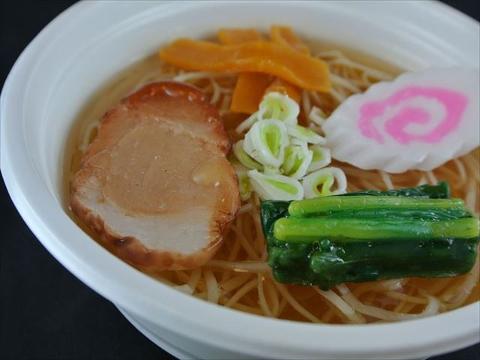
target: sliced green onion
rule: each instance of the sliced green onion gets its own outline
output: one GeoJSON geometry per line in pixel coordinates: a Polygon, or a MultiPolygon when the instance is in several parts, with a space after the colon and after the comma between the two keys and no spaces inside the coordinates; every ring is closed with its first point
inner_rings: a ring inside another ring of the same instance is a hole
{"type": "Polygon", "coordinates": [[[254,113],[237,126],[236,130],[235,131],[239,134],[244,133],[242,132],[246,131],[252,127],[254,123],[258,120],[258,112],[257,112],[255,113],[254,113]]]}
{"type": "MultiPolygon", "coordinates": [[[[236,128],[236,132],[240,134],[246,131],[244,139],[237,142],[233,147],[233,153],[235,157],[241,164],[242,171],[237,172],[242,200],[248,199],[251,191],[257,192],[262,199],[269,200],[290,200],[323,196],[344,193],[346,189],[346,179],[344,173],[338,168],[324,168],[331,163],[330,149],[320,146],[326,144],[326,139],[315,130],[298,125],[297,120],[300,110],[298,104],[286,95],[275,92],[265,95],[259,106],[259,110],[244,121],[236,128]]],[[[323,125],[325,115],[319,108],[313,107],[308,115],[312,127],[323,125]]]]}
{"type": "Polygon", "coordinates": [[[252,188],[263,200],[281,200],[285,201],[294,200],[299,200],[303,198],[304,192],[302,186],[299,181],[290,177],[281,175],[269,175],[263,174],[255,170],[249,170],[248,174],[252,188]]]}
{"type": "Polygon", "coordinates": [[[233,152],[237,160],[244,166],[249,169],[253,169],[262,170],[263,168],[262,164],[259,163],[252,158],[245,152],[243,148],[244,144],[244,140],[241,140],[234,144],[233,148],[233,152]]]}
{"type": "Polygon", "coordinates": [[[294,125],[292,126],[287,126],[287,131],[289,136],[293,137],[311,144],[324,144],[326,143],[326,139],[318,134],[312,130],[302,126],[298,125],[294,125]]]}
{"type": "Polygon", "coordinates": [[[272,92],[265,95],[259,106],[258,117],[260,120],[264,120],[273,119],[282,121],[289,125],[296,125],[298,116],[300,111],[299,106],[296,102],[287,96],[277,92],[272,92]]]}
{"type": "Polygon", "coordinates": [[[306,176],[302,181],[305,198],[313,198],[323,196],[336,195],[346,193],[347,182],[345,174],[341,169],[333,167],[328,167],[316,171],[306,176]],[[336,185],[333,191],[332,188],[336,185]]]}
{"type": "Polygon", "coordinates": [[[246,153],[254,159],[265,166],[268,166],[278,168],[283,163],[284,155],[284,151],[289,142],[287,130],[283,122],[276,120],[265,120],[256,122],[248,132],[245,137],[243,148],[246,153]]]}
{"type": "Polygon", "coordinates": [[[280,169],[277,167],[268,166],[264,166],[263,173],[267,175],[273,175],[280,174],[280,169]]]}
{"type": "Polygon", "coordinates": [[[236,163],[237,164],[233,164],[234,169],[238,179],[239,189],[241,200],[244,201],[248,200],[250,198],[252,189],[248,175],[248,169],[243,166],[243,165],[236,163]]]}
{"type": "Polygon", "coordinates": [[[313,153],[313,155],[312,160],[308,169],[308,172],[312,172],[316,170],[320,169],[329,165],[331,161],[331,156],[330,149],[323,147],[319,145],[315,145],[310,147],[310,149],[313,153]]]}
{"type": "Polygon", "coordinates": [[[306,173],[311,163],[313,155],[312,151],[308,149],[307,143],[304,142],[299,144],[293,143],[286,147],[284,161],[282,165],[282,170],[284,174],[293,178],[298,179],[302,178],[306,173]]]}

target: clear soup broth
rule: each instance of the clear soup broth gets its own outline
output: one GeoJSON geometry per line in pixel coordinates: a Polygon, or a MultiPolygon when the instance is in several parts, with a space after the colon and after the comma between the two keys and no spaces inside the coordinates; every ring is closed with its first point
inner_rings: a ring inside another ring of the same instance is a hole
{"type": "MultiPolygon", "coordinates": [[[[244,204],[225,237],[222,247],[211,261],[200,268],[192,270],[160,272],[148,275],[201,299],[213,301],[230,308],[259,315],[291,320],[331,323],[364,323],[401,320],[426,312],[432,305],[431,299],[435,299],[436,312],[442,312],[479,300],[480,294],[478,260],[473,270],[468,274],[451,278],[425,279],[413,278],[344,285],[353,301],[348,304],[338,291],[320,291],[317,287],[280,284],[274,281],[266,263],[267,254],[259,220],[259,198],[253,197],[244,204]],[[355,304],[353,312],[341,311],[342,306],[350,308],[355,304]]],[[[67,144],[64,166],[64,198],[67,209],[69,200],[69,185],[73,175],[79,169],[83,152],[94,138],[103,115],[127,96],[144,85],[156,81],[178,79],[187,81],[203,89],[218,108],[227,131],[234,142],[239,136],[232,130],[247,116],[228,111],[237,75],[215,76],[184,72],[162,63],[157,54],[153,54],[124,70],[93,95],[75,120],[67,144]]],[[[363,91],[375,82],[392,78],[403,71],[374,57],[323,41],[307,41],[310,51],[328,63],[331,73],[337,77],[332,93],[326,94],[304,91],[302,95],[300,122],[308,124],[307,115],[313,106],[318,107],[326,117],[349,95],[363,91]]],[[[465,199],[467,205],[478,214],[480,204],[477,198],[479,182],[479,149],[467,155],[450,162],[430,172],[412,171],[393,175],[375,171],[366,171],[347,164],[336,162],[335,166],[342,168],[348,177],[349,191],[364,189],[386,189],[392,185],[396,188],[415,186],[422,183],[434,183],[438,180],[447,180],[451,184],[453,196],[465,199]]],[[[69,211],[70,215],[84,231],[101,244],[101,239],[83,224],[69,211]]]]}

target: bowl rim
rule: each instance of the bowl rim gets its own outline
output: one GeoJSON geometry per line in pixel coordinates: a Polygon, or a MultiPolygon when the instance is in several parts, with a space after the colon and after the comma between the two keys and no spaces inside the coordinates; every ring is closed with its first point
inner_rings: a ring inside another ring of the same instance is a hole
{"type": "MultiPolygon", "coordinates": [[[[164,314],[165,318],[175,319],[176,326],[173,330],[186,336],[214,346],[219,346],[217,339],[221,339],[221,346],[227,349],[264,357],[267,351],[277,354],[292,354],[299,350],[303,353],[354,356],[386,353],[430,355],[433,347],[438,352],[445,352],[480,341],[478,333],[479,325],[470,319],[480,319],[479,303],[477,302],[450,312],[426,318],[397,323],[357,325],[312,324],[265,318],[227,309],[181,293],[147,276],[113,256],[83,233],[58,206],[29,157],[21,125],[12,120],[22,115],[23,100],[27,95],[29,69],[34,63],[34,56],[39,53],[50,36],[68,23],[72,17],[85,16],[105,8],[105,4],[81,1],[66,10],[49,23],[22,52],[5,81],[0,100],[0,158],[2,174],[8,191],[21,216],[38,239],[57,260],[78,278],[101,295],[136,315],[151,320],[152,315],[164,314]],[[81,252],[68,246],[61,239],[73,231],[87,242],[81,252]],[[431,329],[445,329],[449,330],[429,334],[431,329]],[[368,341],[369,337],[381,339],[382,343],[368,341]],[[31,185],[32,178],[36,179],[38,186],[34,189],[31,185]],[[345,337],[351,343],[345,347],[345,337]],[[93,265],[92,258],[99,260],[93,265]],[[11,157],[15,153],[15,162],[11,157]],[[277,341],[282,335],[282,342],[277,341]]],[[[478,22],[446,5],[432,2],[407,4],[420,11],[432,11],[443,16],[452,17],[457,21],[479,28],[478,22]]],[[[174,2],[157,2],[158,6],[175,7],[174,2]]],[[[140,2],[140,6],[148,6],[140,2]]]]}

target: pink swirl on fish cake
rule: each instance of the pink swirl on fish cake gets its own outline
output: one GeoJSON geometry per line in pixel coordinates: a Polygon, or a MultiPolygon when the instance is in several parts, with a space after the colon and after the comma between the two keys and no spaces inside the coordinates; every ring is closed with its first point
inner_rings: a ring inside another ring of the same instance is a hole
{"type": "Polygon", "coordinates": [[[375,126],[375,120],[381,116],[390,108],[401,104],[406,101],[420,97],[437,101],[444,106],[445,114],[438,125],[428,132],[423,134],[414,134],[407,131],[407,127],[412,124],[427,125],[432,120],[432,115],[424,105],[424,107],[408,105],[401,109],[381,124],[384,128],[384,132],[401,144],[407,144],[413,141],[429,143],[437,143],[457,128],[468,103],[468,98],[459,92],[438,87],[430,87],[408,86],[398,91],[386,99],[381,101],[374,101],[363,104],[360,109],[360,117],[358,121],[359,129],[363,136],[370,138],[381,144],[385,141],[381,131],[375,126]]]}

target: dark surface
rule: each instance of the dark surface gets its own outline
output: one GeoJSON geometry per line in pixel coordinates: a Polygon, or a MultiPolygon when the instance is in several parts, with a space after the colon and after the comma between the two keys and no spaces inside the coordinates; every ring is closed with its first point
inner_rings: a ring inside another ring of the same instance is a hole
{"type": "MultiPolygon", "coordinates": [[[[128,323],[113,305],[88,288],[62,267],[38,242],[17,213],[6,191],[2,181],[0,187],[1,230],[0,245],[0,359],[174,359],[146,339],[128,323]]],[[[0,81],[2,85],[11,67],[22,50],[45,25],[75,1],[28,1],[0,0],[0,81]]],[[[437,360],[480,360],[480,345],[435,358],[437,360]]],[[[478,20],[479,14],[476,0],[447,2],[478,20]]]]}

